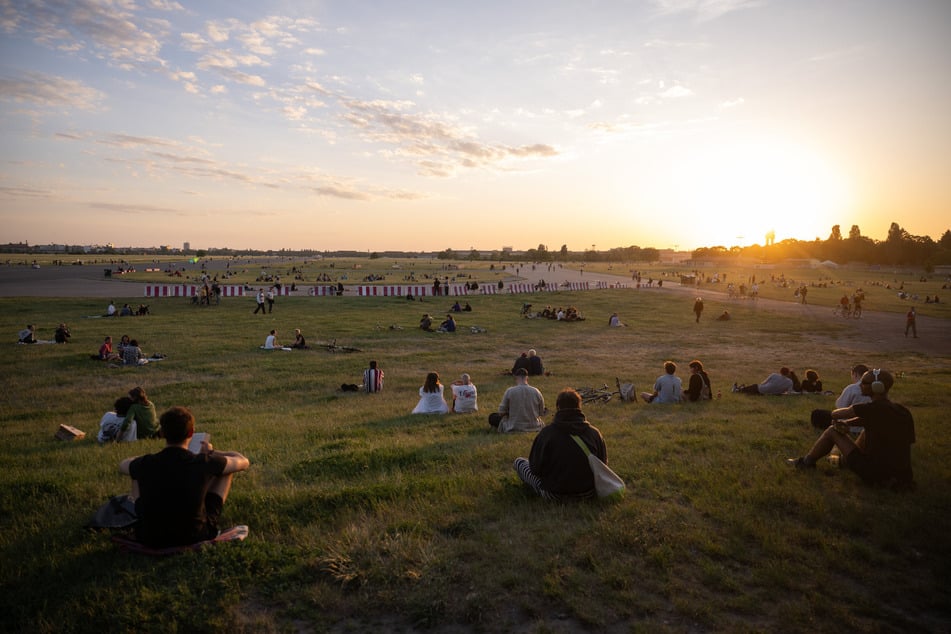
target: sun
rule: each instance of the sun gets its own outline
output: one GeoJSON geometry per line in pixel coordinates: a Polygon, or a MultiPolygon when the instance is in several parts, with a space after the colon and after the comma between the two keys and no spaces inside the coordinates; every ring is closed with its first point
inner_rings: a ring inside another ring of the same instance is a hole
{"type": "Polygon", "coordinates": [[[846,181],[835,167],[816,152],[794,143],[773,141],[747,142],[718,147],[694,154],[685,164],[682,183],[690,189],[685,201],[694,217],[705,218],[704,241],[707,245],[740,246],[756,243],[765,244],[767,233],[774,232],[776,242],[789,238],[811,240],[817,237],[825,238],[849,207],[850,197],[846,181]]]}

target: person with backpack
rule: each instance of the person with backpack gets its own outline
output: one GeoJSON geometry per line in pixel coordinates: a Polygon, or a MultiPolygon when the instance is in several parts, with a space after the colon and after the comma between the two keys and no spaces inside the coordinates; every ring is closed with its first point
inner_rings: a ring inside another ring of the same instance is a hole
{"type": "Polygon", "coordinates": [[[688,387],[683,393],[684,399],[693,402],[712,399],[712,389],[709,377],[700,360],[692,360],[688,365],[690,373],[688,387]]]}

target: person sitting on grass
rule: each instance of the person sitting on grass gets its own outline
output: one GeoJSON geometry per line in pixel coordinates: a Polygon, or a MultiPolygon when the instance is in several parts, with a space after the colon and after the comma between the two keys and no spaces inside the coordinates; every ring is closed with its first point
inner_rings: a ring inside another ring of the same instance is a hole
{"type": "Polygon", "coordinates": [[[456,322],[451,314],[447,314],[446,318],[441,324],[438,329],[439,332],[446,332],[451,333],[456,331],[456,322]]]}
{"type": "Polygon", "coordinates": [[[535,349],[529,349],[527,353],[528,359],[528,366],[527,368],[529,376],[541,376],[545,374],[544,364],[541,358],[535,349]]]}
{"type": "Polygon", "coordinates": [[[624,327],[627,325],[620,321],[618,312],[613,312],[609,319],[608,325],[611,327],[624,327]]]}
{"type": "Polygon", "coordinates": [[[70,328],[64,323],[60,323],[56,330],[54,334],[54,341],[57,343],[68,343],[71,336],[70,328]]]}
{"type": "Polygon", "coordinates": [[[137,440],[137,428],[135,422],[127,417],[128,411],[132,403],[132,399],[126,396],[116,400],[114,404],[114,410],[104,414],[100,421],[100,427],[97,436],[98,443],[115,442],[132,442],[137,440]]]}
{"type": "Polygon", "coordinates": [[[295,339],[293,343],[290,347],[293,349],[307,349],[308,347],[300,329],[295,329],[295,339]]]}
{"type": "Polygon", "coordinates": [[[460,378],[452,383],[451,388],[453,399],[452,408],[452,412],[457,413],[470,413],[478,410],[477,399],[477,388],[472,382],[469,374],[463,373],[460,378]]]}
{"type": "Polygon", "coordinates": [[[100,347],[98,353],[95,358],[104,361],[116,361],[120,360],[120,356],[113,351],[112,342],[112,336],[105,336],[103,344],[100,347]]]}
{"type": "Polygon", "coordinates": [[[128,345],[122,349],[122,357],[124,365],[144,365],[149,362],[145,355],[139,347],[136,339],[131,339],[128,345]]]}
{"type": "MultiPolygon", "coordinates": [[[[861,387],[861,379],[869,368],[864,364],[859,363],[853,366],[850,373],[851,383],[844,388],[835,403],[835,408],[846,408],[857,403],[866,403],[871,401],[870,397],[863,394],[861,387]]],[[[818,429],[824,429],[830,425],[832,421],[831,415],[832,410],[826,409],[814,409],[811,414],[811,422],[812,426],[818,429]]]]}
{"type": "Polygon", "coordinates": [[[545,405],[543,396],[539,390],[533,386],[529,385],[528,372],[525,368],[519,368],[513,371],[515,385],[508,388],[504,394],[498,409],[489,416],[489,424],[500,432],[529,431],[537,431],[545,425],[541,417],[545,411],[545,405]]]}
{"type": "Polygon", "coordinates": [[[126,416],[126,420],[137,424],[137,437],[141,439],[148,438],[157,438],[159,434],[159,428],[157,422],[158,417],[155,406],[148,398],[144,389],[138,386],[129,391],[128,395],[132,401],[126,416]]]}
{"type": "Polygon", "coordinates": [[[419,328],[425,331],[429,332],[433,332],[432,323],[432,317],[427,313],[422,316],[420,320],[419,328]]]}
{"type": "Polygon", "coordinates": [[[364,370],[363,379],[363,388],[366,393],[377,393],[382,391],[384,382],[384,373],[382,369],[379,369],[376,360],[370,360],[368,369],[364,370]]]}
{"type": "Polygon", "coordinates": [[[676,364],[671,361],[665,361],[664,366],[665,374],[658,377],[655,382],[653,392],[642,392],[641,397],[645,402],[663,404],[682,402],[683,393],[682,386],[682,380],[678,377],[674,376],[677,368],[676,364]]]}
{"type": "Polygon", "coordinates": [[[438,373],[434,372],[428,373],[423,386],[419,388],[419,394],[420,398],[418,403],[412,411],[413,414],[444,414],[449,412],[449,407],[443,395],[444,387],[440,381],[438,373]]]}
{"type": "Polygon", "coordinates": [[[18,342],[25,344],[33,344],[37,343],[35,335],[35,326],[31,324],[22,330],[18,332],[18,342]]]}
{"type": "Polygon", "coordinates": [[[210,443],[204,441],[199,454],[193,454],[187,448],[194,431],[195,418],[186,407],[173,407],[162,414],[159,423],[167,447],[158,453],[128,458],[119,463],[119,471],[133,479],[131,493],[139,520],[135,527],[136,538],[145,545],[155,548],[189,545],[217,537],[220,515],[232,485],[233,474],[248,469],[251,463],[241,453],[215,451],[210,443]]]}
{"type": "Polygon", "coordinates": [[[805,371],[805,380],[802,381],[800,391],[805,394],[822,393],[823,389],[822,382],[817,372],[811,368],[805,371]]]}
{"type": "Polygon", "coordinates": [[[772,373],[766,377],[763,382],[757,384],[745,385],[735,388],[735,392],[758,395],[781,395],[791,391],[794,384],[788,367],[783,366],[778,373],[772,373]]]}
{"type": "Polygon", "coordinates": [[[702,364],[699,360],[693,360],[688,365],[690,372],[688,387],[683,394],[685,399],[693,402],[712,399],[712,390],[709,377],[702,364]]]}
{"type": "Polygon", "coordinates": [[[267,337],[263,346],[264,349],[280,349],[281,347],[277,339],[276,334],[276,329],[272,329],[267,337]]]}
{"type": "Polygon", "coordinates": [[[787,459],[787,463],[799,469],[814,469],[817,461],[837,447],[841,454],[840,460],[867,484],[889,486],[897,490],[913,490],[915,486],[909,450],[916,440],[913,417],[907,408],[890,400],[888,395],[895,382],[891,372],[876,369],[865,372],[860,383],[863,394],[870,397],[871,401],[837,409],[832,412],[832,423],[819,437],[805,456],[787,459]],[[854,441],[849,432],[851,426],[865,428],[854,441]]]}
{"type": "Polygon", "coordinates": [[[581,397],[577,391],[567,388],[559,393],[556,399],[556,411],[552,423],[541,430],[534,439],[528,459],[522,457],[516,458],[513,466],[521,481],[544,499],[554,501],[571,499],[590,498],[595,496],[594,480],[587,456],[577,444],[573,436],[579,437],[593,454],[607,464],[607,454],[605,442],[599,430],[588,422],[581,408],[581,397]]]}

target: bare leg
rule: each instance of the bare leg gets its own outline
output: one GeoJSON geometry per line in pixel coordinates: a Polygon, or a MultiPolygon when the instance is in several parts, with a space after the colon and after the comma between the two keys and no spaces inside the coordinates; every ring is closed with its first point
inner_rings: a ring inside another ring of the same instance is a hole
{"type": "Polygon", "coordinates": [[[225,502],[232,486],[233,473],[219,476],[213,480],[209,489],[209,493],[215,493],[225,502]]]}
{"type": "Polygon", "coordinates": [[[836,431],[834,427],[830,425],[820,436],[805,457],[806,464],[814,464],[821,458],[829,454],[833,447],[838,447],[842,455],[846,457],[856,448],[856,444],[848,434],[836,431]]]}

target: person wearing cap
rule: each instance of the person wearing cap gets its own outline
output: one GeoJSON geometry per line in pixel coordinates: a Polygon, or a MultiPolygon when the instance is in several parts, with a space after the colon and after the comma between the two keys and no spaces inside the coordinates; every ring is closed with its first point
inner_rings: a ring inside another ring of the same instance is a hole
{"type": "Polygon", "coordinates": [[[841,453],[841,461],[867,484],[890,486],[897,489],[908,490],[915,488],[909,450],[916,440],[913,417],[907,408],[890,400],[888,394],[894,383],[894,376],[888,370],[868,370],[862,377],[860,385],[863,394],[871,398],[869,403],[858,403],[832,411],[832,424],[823,432],[807,454],[803,457],[786,459],[788,463],[798,469],[814,469],[817,461],[837,447],[841,453]],[[857,426],[865,428],[854,441],[849,433],[849,428],[857,426]]]}
{"type": "Polygon", "coordinates": [[[515,385],[507,389],[497,411],[489,416],[489,423],[500,432],[527,431],[537,431],[543,427],[544,423],[541,417],[545,410],[544,398],[539,390],[528,383],[528,371],[524,368],[518,368],[513,372],[515,385]]]}

